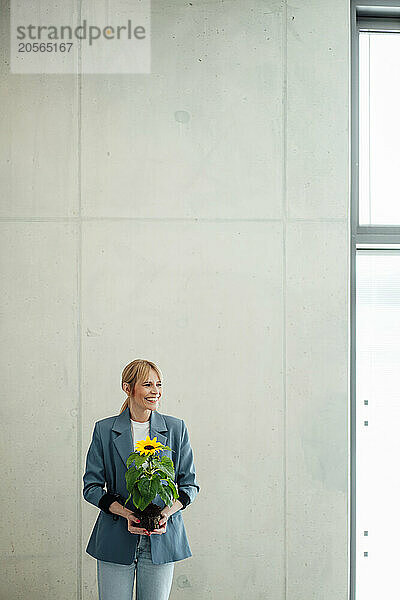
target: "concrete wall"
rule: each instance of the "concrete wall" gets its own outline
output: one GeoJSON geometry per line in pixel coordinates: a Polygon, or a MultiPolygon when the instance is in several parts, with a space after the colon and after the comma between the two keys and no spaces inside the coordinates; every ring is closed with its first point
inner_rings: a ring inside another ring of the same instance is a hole
{"type": "Polygon", "coordinates": [[[3,370],[1,493],[1,599],[95,600],[95,560],[83,552],[98,510],[81,499],[83,468],[94,420],[117,413],[125,397],[119,385],[122,368],[136,357],[153,359],[163,370],[165,387],[161,411],[186,419],[194,449],[201,494],[184,515],[194,557],[177,563],[171,600],[244,600],[343,600],[347,599],[348,351],[348,163],[349,12],[347,1],[295,0],[288,4],[272,0],[152,0],[152,75],[36,75],[9,74],[8,4],[1,2],[1,218],[3,370]]]}

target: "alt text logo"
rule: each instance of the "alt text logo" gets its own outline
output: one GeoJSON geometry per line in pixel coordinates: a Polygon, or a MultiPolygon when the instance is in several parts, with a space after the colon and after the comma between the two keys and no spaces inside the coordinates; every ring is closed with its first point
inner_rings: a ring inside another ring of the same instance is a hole
{"type": "Polygon", "coordinates": [[[11,72],[16,73],[151,73],[150,10],[150,0],[85,0],[79,15],[75,0],[65,0],[56,7],[50,0],[42,1],[40,5],[24,0],[11,0],[11,72]]]}

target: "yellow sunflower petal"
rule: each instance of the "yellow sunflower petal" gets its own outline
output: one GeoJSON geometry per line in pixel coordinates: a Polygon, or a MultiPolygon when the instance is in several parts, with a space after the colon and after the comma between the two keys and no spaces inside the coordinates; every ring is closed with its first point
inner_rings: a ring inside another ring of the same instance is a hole
{"type": "Polygon", "coordinates": [[[136,444],[136,450],[141,454],[147,455],[151,455],[155,454],[162,445],[159,441],[158,443],[156,436],[152,439],[147,435],[145,440],[139,440],[136,444]]]}

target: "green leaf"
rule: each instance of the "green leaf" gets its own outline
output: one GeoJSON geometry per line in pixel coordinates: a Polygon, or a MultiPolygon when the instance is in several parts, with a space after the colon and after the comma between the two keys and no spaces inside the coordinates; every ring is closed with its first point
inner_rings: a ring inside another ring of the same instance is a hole
{"type": "Polygon", "coordinates": [[[172,459],[169,457],[165,455],[163,455],[160,460],[160,462],[164,465],[168,466],[172,469],[174,469],[174,465],[172,459]]]}
{"type": "Polygon", "coordinates": [[[126,505],[131,497],[132,497],[132,494],[130,493],[124,504],[125,507],[126,505]]]}
{"type": "Polygon", "coordinates": [[[164,502],[166,504],[169,506],[173,505],[172,504],[172,492],[167,484],[167,486],[160,484],[159,490],[158,492],[161,498],[164,502]]]}
{"type": "Polygon", "coordinates": [[[151,480],[146,478],[142,478],[142,479],[138,481],[138,485],[137,486],[140,493],[143,497],[145,497],[150,496],[151,492],[151,480]]]}
{"type": "Polygon", "coordinates": [[[178,497],[178,493],[176,485],[172,481],[168,479],[167,481],[168,485],[172,492],[174,499],[177,499],[178,497]]]}
{"type": "Polygon", "coordinates": [[[169,447],[165,445],[163,445],[163,449],[165,449],[169,450],[173,452],[176,452],[173,450],[169,447]]]}
{"type": "Polygon", "coordinates": [[[139,480],[137,486],[141,496],[142,496],[142,499],[146,501],[146,506],[157,496],[160,478],[156,475],[149,479],[144,478],[139,480]]]}
{"type": "Polygon", "coordinates": [[[154,483],[154,488],[156,496],[161,485],[161,478],[159,474],[155,473],[152,479],[154,483]]]}
{"type": "Polygon", "coordinates": [[[146,463],[147,457],[148,456],[142,455],[136,452],[132,452],[129,456],[127,460],[127,467],[129,468],[132,463],[134,462],[136,466],[137,467],[138,467],[142,466],[145,461],[146,463]]]}
{"type": "Polygon", "coordinates": [[[174,478],[174,472],[172,471],[168,468],[162,465],[159,465],[157,468],[157,472],[161,475],[161,479],[171,479],[173,482],[174,478]]]}
{"type": "Polygon", "coordinates": [[[137,488],[137,483],[136,483],[133,488],[132,491],[132,500],[134,505],[140,510],[141,510],[140,505],[141,501],[141,497],[140,493],[137,488]]]}
{"type": "Polygon", "coordinates": [[[142,470],[131,467],[130,469],[125,472],[126,485],[127,487],[128,492],[132,492],[132,489],[135,483],[139,478],[142,474],[142,470]]]}
{"type": "Polygon", "coordinates": [[[173,480],[174,480],[175,474],[174,465],[172,461],[169,457],[165,456],[162,456],[160,460],[161,467],[163,471],[164,472],[173,480]]]}
{"type": "Polygon", "coordinates": [[[170,507],[172,503],[172,492],[169,487],[164,475],[162,473],[161,475],[161,479],[157,473],[157,492],[160,496],[164,503],[169,505],[170,507]],[[165,484],[162,484],[164,480],[165,484]]]}
{"type": "Polygon", "coordinates": [[[142,496],[140,496],[138,504],[138,508],[143,511],[148,505],[149,503],[150,505],[150,500],[147,499],[142,496]]]}

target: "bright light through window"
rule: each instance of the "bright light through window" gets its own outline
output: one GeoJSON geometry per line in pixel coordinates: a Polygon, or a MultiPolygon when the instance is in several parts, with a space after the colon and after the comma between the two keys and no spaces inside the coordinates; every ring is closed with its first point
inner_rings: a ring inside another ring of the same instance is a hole
{"type": "Polygon", "coordinates": [[[360,32],[359,39],[359,206],[359,225],[400,225],[400,33],[383,32],[385,33],[360,32]]]}
{"type": "Polygon", "coordinates": [[[400,594],[398,581],[400,526],[400,302],[400,252],[381,251],[358,251],[356,261],[356,492],[356,600],[376,600],[380,598],[394,599],[400,594]]]}

